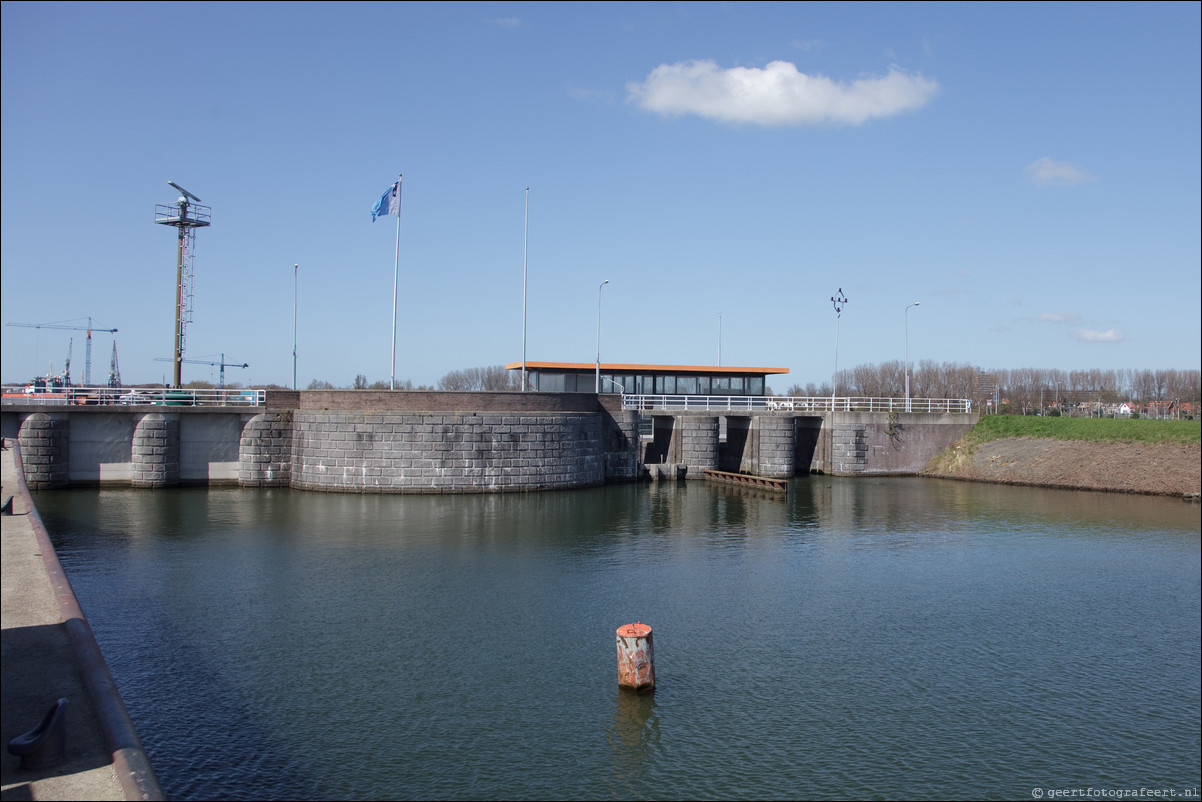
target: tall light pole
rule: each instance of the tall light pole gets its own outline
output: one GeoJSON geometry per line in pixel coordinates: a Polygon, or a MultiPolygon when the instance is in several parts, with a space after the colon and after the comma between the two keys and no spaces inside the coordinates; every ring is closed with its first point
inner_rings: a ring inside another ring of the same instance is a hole
{"type": "Polygon", "coordinates": [[[832,379],[832,404],[831,411],[835,411],[835,400],[837,393],[837,375],[838,371],[837,367],[838,351],[839,329],[839,323],[843,306],[849,301],[840,287],[836,296],[832,296],[830,300],[832,301],[837,318],[836,332],[835,353],[834,373],[832,379]]]}
{"type": "Polygon", "coordinates": [[[521,389],[524,393],[527,389],[526,345],[527,262],[528,230],[528,209],[529,187],[525,191],[525,214],[523,268],[523,293],[522,316],[522,362],[521,389]]]}
{"type": "Polygon", "coordinates": [[[904,370],[905,376],[904,380],[905,384],[905,411],[911,412],[909,381],[908,354],[908,309],[920,305],[920,302],[915,302],[905,307],[905,355],[904,370]]]}
{"type": "Polygon", "coordinates": [[[600,285],[598,291],[597,333],[596,373],[596,393],[600,394],[600,332],[601,310],[601,291],[604,286],[610,282],[607,278],[600,285]]]}
{"type": "Polygon", "coordinates": [[[297,299],[298,273],[299,265],[294,263],[294,345],[293,356],[294,360],[293,379],[293,386],[294,392],[297,388],[297,299]]]}

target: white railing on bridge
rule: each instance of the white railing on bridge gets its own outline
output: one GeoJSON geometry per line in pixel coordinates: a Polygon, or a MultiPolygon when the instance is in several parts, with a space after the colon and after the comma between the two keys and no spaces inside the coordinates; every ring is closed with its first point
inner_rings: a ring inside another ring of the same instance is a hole
{"type": "Polygon", "coordinates": [[[623,409],[639,410],[739,412],[753,411],[820,412],[832,411],[867,412],[964,413],[971,412],[971,400],[965,399],[889,398],[845,397],[723,396],[682,395],[622,395],[623,409]]]}
{"type": "Polygon", "coordinates": [[[165,389],[161,387],[144,388],[130,387],[116,388],[106,387],[88,387],[46,388],[30,386],[4,386],[2,401],[4,405],[39,405],[52,406],[77,405],[142,406],[265,406],[266,390],[230,389],[165,389]]]}

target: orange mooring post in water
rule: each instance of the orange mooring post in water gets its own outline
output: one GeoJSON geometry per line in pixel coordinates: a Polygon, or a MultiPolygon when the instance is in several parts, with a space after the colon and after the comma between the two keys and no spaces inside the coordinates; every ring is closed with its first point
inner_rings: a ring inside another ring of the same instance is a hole
{"type": "Polygon", "coordinates": [[[654,656],[651,627],[642,623],[623,625],[617,629],[617,656],[619,679],[619,685],[637,691],[653,690],[655,685],[654,656]]]}

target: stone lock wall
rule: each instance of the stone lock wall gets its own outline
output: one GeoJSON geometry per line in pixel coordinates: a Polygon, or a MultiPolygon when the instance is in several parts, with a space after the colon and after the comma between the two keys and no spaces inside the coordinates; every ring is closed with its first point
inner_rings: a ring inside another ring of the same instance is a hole
{"type": "Polygon", "coordinates": [[[293,445],[293,412],[289,410],[267,412],[254,416],[244,426],[240,441],[238,475],[239,485],[249,487],[286,487],[291,485],[293,445]]]}
{"type": "Polygon", "coordinates": [[[180,420],[177,414],[150,413],[142,417],[134,429],[131,451],[131,483],[134,487],[157,488],[178,485],[180,480],[180,420]]]}
{"type": "Polygon", "coordinates": [[[790,478],[796,473],[796,422],[792,416],[757,416],[752,426],[758,425],[758,457],[755,474],[771,478],[790,478]]]}
{"type": "Polygon", "coordinates": [[[606,480],[614,481],[632,481],[641,477],[642,473],[639,455],[641,414],[637,411],[631,410],[612,411],[608,417],[603,415],[601,422],[604,431],[605,443],[604,447],[606,480]]]}
{"type": "Polygon", "coordinates": [[[680,462],[686,466],[688,476],[693,478],[702,477],[703,471],[717,468],[719,457],[719,442],[720,424],[717,416],[683,416],[675,422],[680,428],[680,462]]]}
{"type": "Polygon", "coordinates": [[[601,416],[594,412],[528,413],[482,412],[370,412],[297,410],[293,415],[292,488],[350,492],[450,493],[523,491],[600,485],[605,481],[606,460],[601,416]]]}
{"type": "Polygon", "coordinates": [[[934,413],[849,413],[834,413],[830,426],[829,464],[824,469],[838,476],[886,475],[911,475],[919,473],[929,460],[951,445],[975,425],[978,416],[934,413]]]}
{"type": "Polygon", "coordinates": [[[47,412],[43,406],[4,405],[4,436],[19,438],[29,487],[40,489],[82,484],[123,484],[151,488],[185,484],[237,484],[250,487],[278,486],[331,491],[417,493],[501,492],[582,487],[643,478],[648,469],[669,466],[671,476],[698,478],[709,468],[780,478],[815,472],[847,476],[913,474],[975,424],[977,415],[827,412],[802,416],[781,413],[724,415],[623,410],[619,397],[572,394],[499,392],[451,393],[340,391],[305,393],[271,392],[265,410],[226,408],[82,407],[47,412]],[[646,442],[639,436],[643,415],[652,418],[654,436],[646,442]]]}
{"type": "Polygon", "coordinates": [[[18,438],[27,485],[31,489],[48,489],[67,486],[69,482],[69,415],[64,413],[38,413],[31,414],[21,423],[18,438]]]}

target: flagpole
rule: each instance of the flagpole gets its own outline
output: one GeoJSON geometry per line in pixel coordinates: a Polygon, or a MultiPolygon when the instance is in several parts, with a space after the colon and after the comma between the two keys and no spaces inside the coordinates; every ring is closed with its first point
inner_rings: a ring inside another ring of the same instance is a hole
{"type": "Polygon", "coordinates": [[[397,213],[396,244],[394,258],[394,281],[392,315],[392,342],[391,359],[390,390],[395,390],[396,329],[399,264],[400,215],[401,211],[401,184],[402,174],[398,174],[397,189],[397,213]]]}
{"type": "Polygon", "coordinates": [[[527,309],[526,305],[527,295],[527,258],[528,236],[528,209],[529,187],[527,187],[525,193],[525,217],[524,240],[523,269],[523,294],[522,317],[522,364],[521,389],[524,393],[527,389],[526,346],[526,317],[527,309]]]}

